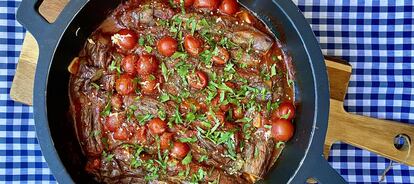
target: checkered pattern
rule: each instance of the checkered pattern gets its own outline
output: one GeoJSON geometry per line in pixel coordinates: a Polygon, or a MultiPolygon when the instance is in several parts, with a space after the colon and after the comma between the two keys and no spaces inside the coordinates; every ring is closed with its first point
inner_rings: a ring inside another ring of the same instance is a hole
{"type": "MultiPolygon", "coordinates": [[[[295,0],[295,2],[303,12],[311,25],[320,43],[324,55],[337,56],[349,61],[353,68],[353,72],[349,86],[345,107],[348,111],[367,116],[410,123],[414,123],[414,71],[414,17],[412,0],[365,1],[355,0],[351,1],[319,0],[295,0]]],[[[334,144],[329,160],[333,167],[348,181],[352,183],[374,183],[378,182],[383,171],[389,164],[389,160],[385,159],[367,151],[343,144],[334,144]]],[[[384,182],[389,183],[414,183],[414,168],[401,165],[396,165],[388,172],[384,182]]]]}
{"type": "MultiPolygon", "coordinates": [[[[353,72],[345,105],[348,111],[373,117],[410,123],[414,123],[414,105],[413,88],[414,76],[412,72],[414,68],[414,41],[413,2],[409,0],[388,1],[380,0],[369,1],[309,0],[294,0],[310,23],[321,45],[324,54],[341,57],[351,63],[353,67],[353,72]]],[[[15,20],[15,13],[20,0],[0,0],[0,183],[35,183],[39,182],[54,183],[55,181],[42,156],[35,134],[32,108],[12,101],[8,95],[10,88],[23,38],[24,30],[15,20]]],[[[389,160],[379,157],[372,153],[344,144],[334,144],[329,162],[351,183],[374,183],[378,182],[383,171],[389,165],[389,160]]],[[[385,183],[414,183],[414,168],[401,165],[397,165],[387,173],[385,183]]]]}

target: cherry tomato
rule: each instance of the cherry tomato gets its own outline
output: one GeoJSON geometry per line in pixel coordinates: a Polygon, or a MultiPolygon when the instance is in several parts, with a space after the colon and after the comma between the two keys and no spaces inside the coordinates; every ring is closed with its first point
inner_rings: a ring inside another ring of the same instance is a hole
{"type": "Polygon", "coordinates": [[[236,16],[237,17],[242,21],[243,21],[249,24],[253,24],[255,23],[255,19],[249,12],[245,11],[241,11],[237,13],[236,16]]]}
{"type": "Polygon", "coordinates": [[[202,51],[202,44],[203,44],[201,40],[191,35],[186,35],[184,39],[184,47],[187,52],[191,55],[194,56],[198,56],[202,51]]]}
{"type": "Polygon", "coordinates": [[[278,141],[286,141],[290,140],[293,135],[294,131],[294,127],[292,123],[290,121],[283,119],[277,119],[279,120],[273,121],[271,130],[271,134],[274,139],[278,141]]]}
{"type": "Polygon", "coordinates": [[[171,152],[171,156],[177,159],[181,159],[180,160],[184,158],[188,153],[190,151],[190,147],[185,143],[179,142],[177,141],[173,143],[173,146],[171,152]]]}
{"type": "Polygon", "coordinates": [[[212,61],[217,65],[222,65],[226,64],[229,59],[230,59],[230,55],[228,51],[225,48],[221,47],[217,47],[219,48],[218,53],[218,55],[212,57],[212,61]]]}
{"type": "Polygon", "coordinates": [[[141,84],[141,92],[146,95],[153,95],[157,93],[158,91],[157,84],[159,84],[159,79],[153,75],[143,76],[143,81],[139,84],[141,84]]]}
{"type": "Polygon", "coordinates": [[[279,105],[279,106],[272,114],[272,118],[276,120],[277,119],[285,119],[289,121],[291,121],[295,115],[295,108],[292,103],[288,102],[284,102],[279,105]]]}
{"type": "Polygon", "coordinates": [[[150,119],[148,126],[148,127],[150,131],[153,135],[158,134],[158,135],[164,133],[166,131],[167,127],[167,123],[159,118],[155,118],[151,120],[150,119]]]}
{"type": "Polygon", "coordinates": [[[106,117],[105,125],[104,125],[106,130],[108,130],[112,132],[114,132],[120,127],[123,122],[125,118],[123,114],[117,113],[111,113],[112,114],[108,114],[110,115],[106,117]]]}
{"type": "Polygon", "coordinates": [[[119,128],[115,131],[113,137],[115,138],[113,139],[122,140],[127,140],[129,137],[129,132],[125,129],[127,128],[122,127],[120,128],[119,128]]]}
{"type": "MultiPolygon", "coordinates": [[[[189,6],[193,5],[194,1],[195,0],[182,0],[184,1],[184,5],[185,7],[189,7],[189,6]]],[[[177,5],[181,6],[181,0],[174,0],[174,3],[177,5]]]]}
{"type": "Polygon", "coordinates": [[[91,172],[95,171],[100,168],[101,164],[101,160],[98,158],[94,158],[96,159],[88,160],[88,162],[86,164],[85,169],[87,172],[91,172]]]}
{"type": "Polygon", "coordinates": [[[225,121],[225,113],[222,111],[220,110],[214,113],[215,118],[209,113],[207,116],[207,120],[209,120],[211,122],[215,122],[216,120],[217,119],[219,123],[224,123],[225,121]]]}
{"type": "Polygon", "coordinates": [[[135,136],[138,142],[142,144],[147,142],[147,128],[145,127],[141,127],[136,131],[135,136]]]}
{"type": "Polygon", "coordinates": [[[148,75],[154,73],[158,70],[159,64],[159,63],[156,57],[152,55],[141,55],[140,58],[137,63],[136,69],[138,74],[141,75],[148,75]]]}
{"type": "Polygon", "coordinates": [[[134,48],[137,43],[138,37],[136,33],[134,31],[126,29],[122,29],[119,31],[111,37],[113,43],[124,49],[129,50],[134,48]]]}
{"type": "Polygon", "coordinates": [[[197,111],[201,109],[201,105],[198,101],[193,98],[189,97],[191,98],[188,98],[181,102],[179,108],[180,106],[180,112],[185,113],[190,112],[188,111],[192,111],[192,108],[195,108],[195,111],[197,111]]]}
{"type": "Polygon", "coordinates": [[[116,90],[119,94],[123,95],[127,95],[134,91],[134,84],[133,79],[130,75],[124,74],[123,73],[116,81],[116,90]]]}
{"type": "Polygon", "coordinates": [[[233,15],[234,14],[238,11],[239,7],[239,5],[237,1],[235,0],[223,0],[220,5],[219,7],[219,11],[222,13],[229,15],[233,15]]]}
{"type": "Polygon", "coordinates": [[[194,3],[194,7],[200,9],[207,9],[211,11],[217,8],[220,2],[219,0],[195,0],[194,3]]]}
{"type": "Polygon", "coordinates": [[[234,107],[233,110],[233,118],[236,119],[240,119],[244,117],[244,113],[242,108],[240,107],[234,107]]]}
{"type": "Polygon", "coordinates": [[[162,38],[157,42],[157,48],[161,55],[162,54],[164,56],[169,57],[171,56],[177,51],[178,45],[177,41],[173,38],[169,36],[166,36],[162,38]]]}
{"type": "Polygon", "coordinates": [[[123,103],[122,96],[118,94],[116,94],[112,96],[111,99],[111,105],[114,110],[119,111],[121,108],[123,103]]]}
{"type": "Polygon", "coordinates": [[[135,73],[135,66],[138,59],[138,57],[137,55],[131,54],[132,55],[128,55],[122,59],[121,65],[124,72],[125,71],[127,73],[131,75],[134,75],[135,73]]]}
{"type": "Polygon", "coordinates": [[[174,134],[172,133],[166,132],[162,134],[160,138],[160,148],[163,150],[168,149],[170,147],[172,139],[174,134]]]}
{"type": "Polygon", "coordinates": [[[220,91],[213,99],[211,102],[211,104],[213,107],[218,106],[219,106],[220,110],[224,111],[225,112],[229,110],[230,109],[230,105],[229,103],[225,104],[220,104],[220,91]]]}
{"type": "Polygon", "coordinates": [[[208,78],[206,74],[202,71],[197,70],[196,72],[188,75],[187,78],[189,85],[194,88],[199,90],[203,89],[207,86],[208,80],[208,78]]]}

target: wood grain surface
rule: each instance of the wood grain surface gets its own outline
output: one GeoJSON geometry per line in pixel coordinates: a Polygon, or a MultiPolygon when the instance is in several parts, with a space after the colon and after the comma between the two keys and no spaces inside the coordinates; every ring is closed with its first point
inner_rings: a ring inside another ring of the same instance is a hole
{"type": "MultiPolygon", "coordinates": [[[[400,134],[404,134],[411,138],[414,138],[414,126],[397,122],[382,120],[351,114],[345,111],[343,107],[343,102],[347,89],[350,76],[353,68],[345,62],[337,59],[328,58],[325,60],[330,84],[330,108],[329,121],[324,150],[325,156],[328,156],[331,145],[338,141],[347,143],[363,149],[368,150],[393,160],[412,166],[414,166],[414,150],[409,156],[407,149],[399,150],[394,147],[394,137],[400,134]]],[[[27,32],[23,45],[15,77],[12,84],[11,95],[12,99],[30,105],[32,104],[33,88],[34,72],[36,67],[38,52],[38,47],[34,38],[27,32]]],[[[46,18],[50,22],[54,21],[56,17],[69,0],[44,0],[39,10],[46,18]]]]}

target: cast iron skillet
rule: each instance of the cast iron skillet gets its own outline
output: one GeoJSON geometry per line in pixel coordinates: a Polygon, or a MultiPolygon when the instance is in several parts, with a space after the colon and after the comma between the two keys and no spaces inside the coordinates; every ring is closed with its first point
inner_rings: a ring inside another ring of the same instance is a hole
{"type": "MultiPolygon", "coordinates": [[[[41,0],[23,0],[17,12],[17,20],[33,34],[39,44],[39,60],[37,65],[33,100],[34,104],[34,115],[37,135],[45,158],[58,183],[94,183],[91,176],[87,175],[83,170],[86,159],[82,154],[68,115],[69,102],[68,97],[68,88],[69,74],[67,67],[73,57],[77,56],[86,39],[106,17],[109,11],[115,8],[122,0],[71,0],[54,23],[50,24],[40,15],[37,10],[41,0]]],[[[317,41],[310,27],[296,6],[288,0],[239,0],[243,5],[257,14],[275,34],[277,30],[285,33],[282,39],[288,51],[293,58],[296,75],[295,85],[296,91],[297,115],[295,119],[296,131],[292,140],[288,142],[284,151],[272,170],[265,178],[264,183],[305,183],[307,178],[313,177],[322,183],[345,183],[344,179],[327,163],[322,154],[327,125],[329,106],[329,96],[327,76],[323,58],[317,41]]]]}

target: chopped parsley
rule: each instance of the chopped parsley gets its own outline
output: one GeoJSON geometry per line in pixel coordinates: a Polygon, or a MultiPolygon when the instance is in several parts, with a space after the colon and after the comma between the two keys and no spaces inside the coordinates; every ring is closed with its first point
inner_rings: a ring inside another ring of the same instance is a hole
{"type": "Polygon", "coordinates": [[[208,160],[208,156],[207,155],[203,155],[198,159],[198,163],[199,161],[200,163],[204,161],[207,161],[208,160]]]}
{"type": "Polygon", "coordinates": [[[104,109],[101,113],[102,116],[109,116],[111,112],[111,102],[109,101],[106,105],[104,109]]]}
{"type": "Polygon", "coordinates": [[[160,102],[163,103],[170,100],[170,97],[168,93],[162,93],[159,97],[160,102]]]}
{"type": "Polygon", "coordinates": [[[137,115],[137,117],[136,117],[138,121],[141,126],[145,124],[145,123],[153,118],[153,115],[151,114],[147,114],[145,115],[137,115]]]}
{"type": "Polygon", "coordinates": [[[168,70],[164,62],[162,62],[161,65],[161,71],[163,76],[166,82],[167,80],[168,82],[169,74],[168,70]]]}
{"type": "Polygon", "coordinates": [[[100,88],[101,87],[97,84],[93,82],[90,83],[94,86],[92,87],[95,87],[98,91],[100,88]]]}
{"type": "Polygon", "coordinates": [[[185,143],[192,143],[197,142],[197,138],[195,137],[191,137],[187,138],[179,138],[179,141],[185,143]]]}
{"type": "Polygon", "coordinates": [[[191,152],[189,152],[184,159],[183,159],[181,163],[184,165],[186,165],[190,164],[192,160],[192,156],[191,152]]]}

